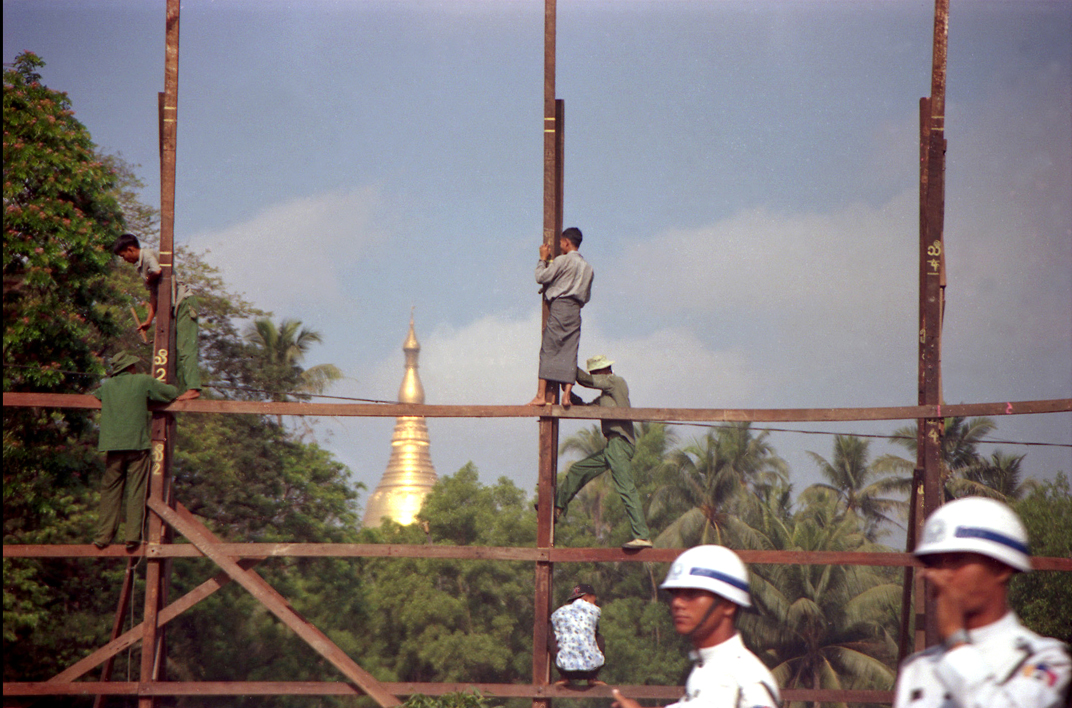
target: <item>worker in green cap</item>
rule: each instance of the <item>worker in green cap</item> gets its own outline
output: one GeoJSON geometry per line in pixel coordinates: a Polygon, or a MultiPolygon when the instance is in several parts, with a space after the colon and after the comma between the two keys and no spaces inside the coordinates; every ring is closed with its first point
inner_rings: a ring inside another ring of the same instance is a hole
{"type": "Polygon", "coordinates": [[[113,375],[91,394],[102,402],[98,450],[105,453],[105,471],[102,483],[98,532],[92,544],[102,549],[111,543],[118,529],[125,491],[126,495],[126,546],[128,551],[136,550],[141,541],[147,485],[150,467],[149,401],[170,402],[178,396],[178,389],[147,374],[136,373],[139,358],[127,351],[112,356],[110,368],[113,375]]]}

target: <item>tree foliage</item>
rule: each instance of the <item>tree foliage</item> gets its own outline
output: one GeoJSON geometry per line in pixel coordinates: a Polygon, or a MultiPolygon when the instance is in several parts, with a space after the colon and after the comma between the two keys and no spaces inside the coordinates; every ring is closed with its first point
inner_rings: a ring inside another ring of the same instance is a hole
{"type": "Polygon", "coordinates": [[[828,481],[815,485],[835,493],[843,510],[859,515],[865,525],[865,533],[870,540],[876,540],[885,532],[884,525],[896,523],[895,519],[904,513],[906,506],[903,495],[910,489],[911,478],[884,473],[869,460],[869,442],[856,436],[848,435],[836,435],[834,442],[834,452],[832,462],[813,452],[808,453],[818,466],[821,474],[828,481]]]}
{"type": "MultiPolygon", "coordinates": [[[[1017,573],[1010,583],[1009,602],[1027,626],[1040,634],[1057,638],[1068,644],[1072,644],[1072,624],[1068,621],[1072,614],[1072,585],[1068,581],[1068,573],[1057,571],[1034,571],[1030,573],[1017,573]]],[[[1032,555],[1072,559],[1072,496],[1067,475],[1060,472],[1055,480],[1041,484],[1013,506],[1027,527],[1032,555]]]]}
{"type": "Polygon", "coordinates": [[[104,373],[98,353],[106,338],[117,333],[117,324],[101,305],[114,297],[106,278],[113,257],[107,247],[120,234],[124,221],[114,193],[116,174],[99,159],[87,129],[77,120],[65,94],[44,86],[37,71],[45,62],[27,51],[16,58],[13,68],[4,70],[4,390],[73,391],[86,386],[77,372],[104,373]]]}
{"type": "MultiPolygon", "coordinates": [[[[3,377],[5,391],[83,392],[103,375],[101,353],[120,330],[111,307],[119,295],[109,279],[112,256],[107,248],[123,228],[123,215],[115,196],[116,174],[97,155],[87,129],[76,119],[66,95],[43,85],[37,71],[45,63],[26,51],[4,73],[3,121],[4,293],[3,377]]],[[[92,416],[83,411],[5,408],[3,438],[4,480],[4,543],[74,542],[89,537],[99,462],[93,447],[92,416]]],[[[110,624],[102,584],[117,585],[117,569],[108,564],[92,573],[85,561],[12,561],[4,559],[5,678],[50,670],[77,655],[86,637],[110,624]],[[21,650],[21,641],[31,634],[41,639],[41,654],[21,650]],[[63,621],[56,622],[57,609],[63,608],[63,621]]]]}
{"type": "Polygon", "coordinates": [[[729,545],[742,544],[751,531],[740,517],[752,503],[787,478],[787,465],[776,453],[768,438],[770,433],[753,434],[750,423],[736,423],[712,430],[684,447],[672,450],[668,455],[668,462],[677,472],[676,478],[668,478],[663,486],[655,492],[652,506],[657,512],[667,508],[685,508],[684,512],[658,535],[655,543],[660,546],[685,547],[707,543],[729,545]]]}

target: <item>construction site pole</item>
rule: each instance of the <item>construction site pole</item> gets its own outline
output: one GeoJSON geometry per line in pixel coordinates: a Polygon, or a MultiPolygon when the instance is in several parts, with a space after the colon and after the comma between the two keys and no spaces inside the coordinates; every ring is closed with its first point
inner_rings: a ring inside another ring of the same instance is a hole
{"type": "MultiPolygon", "coordinates": [[[[917,467],[922,469],[922,513],[916,515],[913,536],[918,542],[923,522],[943,501],[944,485],[942,443],[944,428],[942,415],[941,344],[945,290],[944,197],[946,143],[944,125],[948,32],[948,0],[935,0],[931,95],[921,100],[920,153],[920,257],[918,402],[922,405],[935,405],[939,415],[933,418],[920,419],[917,424],[917,467]]],[[[916,582],[916,649],[932,645],[939,641],[934,601],[928,597],[922,582],[916,582]]]]}
{"type": "MultiPolygon", "coordinates": [[[[543,200],[543,243],[550,247],[553,256],[558,256],[562,214],[562,130],[563,104],[555,99],[556,0],[545,0],[543,155],[544,177],[543,200]]],[[[538,424],[539,438],[537,547],[549,548],[554,546],[554,513],[559,423],[556,417],[541,417],[538,424]]],[[[547,561],[536,562],[534,588],[533,685],[546,688],[550,682],[549,619],[552,610],[553,564],[547,561]]],[[[558,400],[558,384],[549,381],[544,393],[549,405],[558,400]]],[[[550,699],[539,697],[533,699],[533,708],[549,708],[550,699]]],[[[546,328],[549,312],[548,302],[544,299],[542,309],[542,326],[546,328]]]]}
{"type": "MultiPolygon", "coordinates": [[[[175,378],[173,309],[175,184],[180,0],[167,0],[166,9],[165,76],[164,89],[159,104],[161,175],[160,241],[159,248],[161,275],[157,285],[157,312],[155,324],[151,376],[174,384],[175,378]]],[[[143,686],[164,679],[165,652],[164,629],[158,627],[158,615],[166,601],[167,571],[166,560],[147,556],[140,682],[143,686]]],[[[175,426],[174,416],[161,412],[154,412],[151,433],[151,468],[148,494],[151,500],[173,503],[170,493],[171,465],[175,426]]],[[[148,527],[145,539],[150,546],[167,540],[167,530],[158,515],[151,513],[147,515],[148,527]]],[[[156,696],[139,696],[139,708],[155,708],[156,696]]]]}

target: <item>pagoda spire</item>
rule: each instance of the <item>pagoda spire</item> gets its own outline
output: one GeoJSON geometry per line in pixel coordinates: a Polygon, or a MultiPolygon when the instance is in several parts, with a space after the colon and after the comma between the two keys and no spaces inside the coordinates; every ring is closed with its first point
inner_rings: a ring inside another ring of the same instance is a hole
{"type": "MultiPolygon", "coordinates": [[[[402,525],[413,524],[425,498],[437,482],[437,477],[430,455],[430,441],[425,418],[421,416],[399,416],[396,421],[391,443],[391,454],[385,473],[369,499],[362,523],[364,527],[378,527],[385,516],[402,525]]],[[[405,370],[398,394],[399,403],[424,404],[425,392],[418,373],[419,343],[416,336],[413,316],[411,311],[409,331],[402,348],[405,355],[405,370]]]]}

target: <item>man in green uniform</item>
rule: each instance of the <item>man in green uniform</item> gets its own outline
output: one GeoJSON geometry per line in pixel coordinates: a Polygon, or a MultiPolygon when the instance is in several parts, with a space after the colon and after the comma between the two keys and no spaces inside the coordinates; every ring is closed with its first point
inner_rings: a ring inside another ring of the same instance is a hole
{"type": "MultiPolygon", "coordinates": [[[[626,420],[602,419],[601,424],[602,432],[607,441],[605,448],[572,465],[556,496],[556,520],[564,513],[573,497],[588,483],[609,469],[615,486],[629,517],[633,539],[622,545],[626,549],[650,548],[652,544],[635,483],[631,461],[635,452],[635,438],[633,422],[626,420]]],[[[601,354],[586,360],[587,371],[577,368],[575,381],[583,387],[598,389],[602,392],[595,400],[587,404],[574,394],[572,398],[573,404],[625,408],[630,408],[627,381],[612,372],[612,361],[601,354]]]]}
{"type": "Polygon", "coordinates": [[[179,393],[175,387],[135,371],[140,359],[130,353],[122,352],[113,356],[111,364],[112,376],[91,394],[102,402],[98,450],[106,454],[105,471],[102,484],[98,533],[92,544],[102,549],[111,543],[118,529],[124,494],[126,490],[126,550],[135,550],[141,541],[147,481],[150,469],[150,446],[148,401],[171,402],[179,393]]]}
{"type": "MultiPolygon", "coordinates": [[[[181,400],[187,400],[199,397],[202,386],[198,364],[199,352],[199,334],[197,301],[187,286],[172,276],[172,307],[175,315],[176,371],[177,384],[182,395],[181,400]]],[[[147,331],[154,320],[158,303],[158,285],[162,272],[158,249],[142,247],[136,236],[128,233],[120,236],[111,248],[113,252],[127,262],[135,266],[150,293],[147,318],[137,329],[147,331]]]]}

